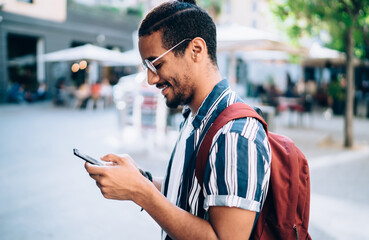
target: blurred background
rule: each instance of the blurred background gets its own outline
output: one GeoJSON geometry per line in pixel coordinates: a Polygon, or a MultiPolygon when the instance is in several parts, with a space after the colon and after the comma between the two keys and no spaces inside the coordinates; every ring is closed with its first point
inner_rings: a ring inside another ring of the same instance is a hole
{"type": "MultiPolygon", "coordinates": [[[[144,15],[162,0],[0,0],[0,239],[160,239],[160,229],[152,219],[132,203],[107,200],[103,198],[94,183],[85,172],[82,161],[72,155],[72,149],[76,148],[96,158],[110,152],[118,154],[130,153],[140,166],[159,176],[164,175],[181,119],[181,109],[167,109],[160,92],[146,84],[137,45],[137,28],[144,15]]],[[[329,0],[320,2],[299,0],[199,0],[196,2],[210,13],[217,25],[218,51],[218,65],[222,74],[246,102],[261,109],[271,130],[289,136],[303,152],[309,161],[311,176],[311,196],[310,231],[313,239],[369,239],[369,231],[365,224],[369,218],[369,79],[369,0],[329,0]]]]}

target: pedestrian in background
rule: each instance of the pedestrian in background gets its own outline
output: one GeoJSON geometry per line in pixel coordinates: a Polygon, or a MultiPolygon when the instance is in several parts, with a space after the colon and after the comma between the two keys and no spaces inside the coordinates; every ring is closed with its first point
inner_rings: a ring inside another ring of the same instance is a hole
{"type": "Polygon", "coordinates": [[[183,120],[179,136],[169,162],[165,178],[152,177],[149,172],[138,169],[133,159],[129,155],[121,156],[109,154],[101,159],[111,163],[106,166],[97,166],[86,163],[86,170],[96,182],[104,197],[109,199],[130,200],[142,207],[163,229],[162,239],[248,239],[265,199],[269,183],[270,174],[271,152],[267,136],[260,122],[252,118],[243,118],[231,121],[218,131],[214,138],[203,180],[201,187],[195,176],[195,162],[199,146],[207,130],[222,110],[233,103],[242,101],[230,88],[226,79],[222,78],[217,65],[216,50],[216,27],[208,13],[197,6],[194,1],[169,1],[155,8],[144,18],[139,28],[139,49],[147,75],[148,83],[157,87],[165,97],[167,106],[173,108],[184,105],[183,120]]]}

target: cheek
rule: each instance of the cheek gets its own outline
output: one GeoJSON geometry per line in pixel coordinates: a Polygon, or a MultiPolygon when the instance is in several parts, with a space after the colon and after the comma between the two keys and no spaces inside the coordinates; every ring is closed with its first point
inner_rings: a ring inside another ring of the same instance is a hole
{"type": "Polygon", "coordinates": [[[187,95],[188,93],[193,91],[194,85],[190,76],[191,71],[188,65],[183,61],[173,61],[171,65],[172,68],[167,71],[168,72],[163,72],[162,79],[166,80],[165,79],[165,76],[169,77],[167,79],[167,83],[168,82],[174,87],[174,91],[178,94],[184,95],[183,94],[187,95]]]}
{"type": "Polygon", "coordinates": [[[191,98],[192,94],[193,96],[194,89],[194,85],[191,81],[191,78],[187,75],[182,76],[182,77],[174,79],[175,83],[174,91],[176,95],[180,95],[183,98],[191,98]]]}
{"type": "Polygon", "coordinates": [[[177,75],[172,76],[169,81],[172,86],[176,89],[180,89],[180,91],[186,91],[186,87],[187,89],[190,85],[188,79],[189,79],[186,75],[184,76],[180,76],[179,74],[175,74],[177,75]]]}

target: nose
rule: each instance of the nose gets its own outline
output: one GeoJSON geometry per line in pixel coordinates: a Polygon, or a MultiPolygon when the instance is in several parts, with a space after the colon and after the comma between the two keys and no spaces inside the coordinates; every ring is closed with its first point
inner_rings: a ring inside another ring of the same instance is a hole
{"type": "Polygon", "coordinates": [[[149,69],[145,70],[147,71],[147,81],[149,85],[154,85],[159,82],[160,77],[158,76],[160,75],[156,74],[150,70],[149,69]]]}

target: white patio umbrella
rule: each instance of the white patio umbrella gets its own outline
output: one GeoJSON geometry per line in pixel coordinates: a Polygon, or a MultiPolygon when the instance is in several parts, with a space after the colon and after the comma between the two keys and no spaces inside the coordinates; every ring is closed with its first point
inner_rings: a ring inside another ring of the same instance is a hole
{"type": "Polygon", "coordinates": [[[244,26],[237,24],[225,24],[217,26],[217,37],[218,51],[242,51],[265,50],[276,50],[294,54],[299,54],[303,53],[301,49],[297,49],[290,45],[284,42],[279,35],[261,30],[244,26]]]}
{"type": "Polygon", "coordinates": [[[125,60],[117,61],[106,61],[102,62],[102,65],[107,66],[115,66],[134,65],[138,65],[142,62],[138,49],[132,49],[121,53],[121,58],[119,59],[123,59],[125,60]]]}
{"type": "Polygon", "coordinates": [[[138,54],[135,55],[128,51],[128,53],[123,53],[107,49],[89,44],[85,45],[61,50],[49,53],[42,55],[43,61],[48,62],[73,61],[83,60],[100,62],[101,64],[108,63],[124,66],[124,65],[131,66],[140,64],[141,60],[138,54]]]}
{"type": "Polygon", "coordinates": [[[85,45],[61,50],[41,55],[41,59],[45,62],[55,62],[72,61],[76,61],[85,60],[90,62],[89,81],[91,83],[96,82],[98,78],[98,64],[105,66],[135,66],[140,64],[141,60],[138,52],[131,50],[123,53],[96,46],[89,44],[85,45]]]}
{"type": "MultiPolygon", "coordinates": [[[[325,66],[328,62],[332,64],[341,64],[341,65],[345,64],[346,60],[346,58],[345,54],[336,50],[330,49],[320,45],[319,43],[314,42],[311,46],[307,56],[304,59],[302,64],[306,66],[325,66]]],[[[359,61],[356,59],[354,59],[355,64],[359,64],[359,61]]]]}
{"type": "Polygon", "coordinates": [[[306,49],[297,49],[294,47],[283,41],[279,35],[261,30],[244,26],[237,24],[224,24],[217,26],[217,38],[218,52],[225,52],[229,53],[228,76],[230,83],[236,83],[236,53],[243,52],[259,51],[257,53],[259,56],[262,51],[270,50],[275,51],[280,51],[289,54],[299,54],[306,55],[306,49]]]}

